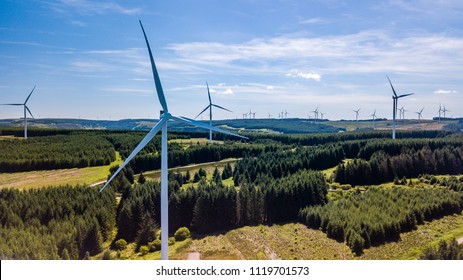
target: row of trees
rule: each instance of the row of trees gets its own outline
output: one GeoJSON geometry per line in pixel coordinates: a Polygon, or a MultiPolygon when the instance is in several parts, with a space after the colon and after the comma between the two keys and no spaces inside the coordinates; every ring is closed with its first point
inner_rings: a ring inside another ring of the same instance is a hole
{"type": "Polygon", "coordinates": [[[0,172],[14,172],[38,170],[44,170],[105,165],[115,160],[115,150],[110,142],[101,136],[85,134],[72,134],[70,135],[61,135],[38,137],[32,137],[25,141],[20,141],[13,139],[0,141],[0,149],[2,153],[0,160],[0,172]]]}
{"type": "Polygon", "coordinates": [[[109,190],[100,194],[95,188],[81,187],[59,186],[27,191],[21,191],[13,189],[0,189],[0,259],[82,259],[87,256],[99,253],[102,248],[102,242],[111,238],[115,224],[116,206],[114,192],[109,190]]]}
{"type": "Polygon", "coordinates": [[[361,254],[363,249],[389,241],[399,240],[400,233],[414,229],[418,224],[447,215],[461,212],[463,208],[463,194],[444,188],[416,188],[394,187],[392,188],[371,188],[366,191],[335,202],[330,202],[323,206],[308,207],[301,210],[299,214],[300,220],[309,227],[326,232],[328,237],[341,241],[345,241],[354,253],[361,254]]]}
{"type": "Polygon", "coordinates": [[[363,185],[371,185],[391,181],[395,178],[412,177],[416,177],[420,174],[459,174],[463,172],[463,149],[460,147],[447,146],[433,150],[428,146],[419,150],[409,149],[403,149],[400,154],[391,156],[380,150],[374,153],[369,160],[357,159],[351,162],[338,165],[335,174],[335,181],[342,184],[363,185]]]}
{"type": "Polygon", "coordinates": [[[463,260],[463,247],[458,245],[457,241],[454,239],[448,242],[444,240],[440,240],[437,247],[430,247],[426,248],[422,255],[418,258],[421,260],[463,260]]]}
{"type": "MultiPolygon", "coordinates": [[[[276,180],[263,180],[258,184],[243,182],[238,191],[233,187],[222,186],[221,181],[206,182],[203,178],[199,183],[198,188],[177,189],[175,180],[169,181],[170,196],[169,201],[169,224],[171,233],[181,227],[188,227],[197,232],[204,233],[228,229],[240,226],[268,223],[285,222],[296,220],[299,209],[306,206],[322,204],[326,203],[326,186],[321,173],[313,171],[301,171],[295,174],[276,180]]],[[[159,224],[160,215],[159,203],[160,187],[158,182],[149,182],[143,185],[138,185],[131,189],[120,205],[118,217],[118,234],[117,239],[122,238],[130,242],[137,239],[137,235],[143,227],[142,220],[146,212],[159,224]]]]}

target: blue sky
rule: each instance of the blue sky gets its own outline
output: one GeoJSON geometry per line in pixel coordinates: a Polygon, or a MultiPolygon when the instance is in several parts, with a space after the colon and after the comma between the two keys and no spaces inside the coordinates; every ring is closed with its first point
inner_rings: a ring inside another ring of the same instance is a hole
{"type": "MultiPolygon", "coordinates": [[[[31,0],[19,1],[1,0],[0,5],[0,103],[16,103],[24,100],[34,85],[38,85],[28,104],[35,117],[46,118],[56,117],[98,119],[156,118],[161,107],[155,92],[146,48],[138,20],[142,21],[150,41],[170,110],[173,114],[194,117],[207,105],[206,80],[210,85],[213,102],[234,112],[214,110],[216,119],[242,118],[242,114],[253,110],[258,118],[277,117],[282,110],[287,110],[291,117],[304,117],[317,107],[330,119],[354,119],[356,114],[351,110],[361,108],[360,118],[369,118],[375,109],[378,117],[392,118],[391,91],[385,75],[390,77],[398,93],[415,92],[414,96],[399,100],[399,107],[405,106],[407,118],[417,118],[415,112],[424,107],[423,118],[431,118],[436,115],[440,103],[450,111],[447,116],[461,117],[463,105],[463,2],[459,0],[367,1],[316,0],[308,1],[284,0],[279,1],[253,0],[216,1],[208,0],[133,1],[105,0],[31,0]]],[[[14,118],[22,116],[22,108],[3,105],[0,109],[0,118],[14,118]]]]}

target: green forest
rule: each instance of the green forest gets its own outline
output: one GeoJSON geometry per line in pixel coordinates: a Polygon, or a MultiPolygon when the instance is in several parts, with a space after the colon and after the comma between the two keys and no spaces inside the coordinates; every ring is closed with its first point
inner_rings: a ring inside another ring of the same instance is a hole
{"type": "MultiPolygon", "coordinates": [[[[169,172],[169,233],[172,237],[179,228],[188,228],[194,234],[212,234],[245,226],[281,224],[299,222],[310,228],[323,231],[330,238],[346,243],[355,255],[361,255],[364,249],[399,240],[401,233],[414,230],[419,224],[454,214],[461,214],[463,207],[463,177],[455,176],[463,173],[463,140],[460,135],[433,131],[398,132],[399,139],[391,141],[389,132],[377,132],[294,135],[266,134],[249,134],[247,141],[218,137],[224,143],[187,145],[176,141],[169,141],[169,167],[212,162],[230,158],[238,159],[233,165],[227,164],[220,172],[217,168],[209,175],[201,168],[196,172],[169,172]],[[343,186],[343,190],[331,190],[335,185],[343,186]],[[332,168],[332,176],[323,172],[332,168]],[[391,183],[391,186],[376,186],[382,183],[391,183]],[[223,180],[232,182],[232,186],[224,184],[223,180]],[[328,194],[336,191],[337,197],[328,194]],[[447,175],[441,178],[434,175],[447,175]]],[[[160,139],[157,135],[132,161],[104,193],[87,186],[57,186],[27,191],[0,188],[0,259],[76,259],[93,258],[102,252],[104,244],[114,250],[122,244],[136,243],[136,250],[159,250],[160,198],[160,182],[135,175],[160,168],[160,139]]],[[[107,165],[115,160],[116,151],[125,159],[144,136],[144,132],[129,131],[32,130],[30,138],[26,141],[11,138],[1,139],[0,147],[4,155],[0,161],[0,172],[13,172],[107,165]]],[[[206,137],[206,133],[170,133],[169,140],[206,137]]],[[[441,257],[440,253],[431,248],[427,253],[428,258],[441,257]]],[[[2,135],[14,135],[15,131],[2,130],[2,135]]]]}

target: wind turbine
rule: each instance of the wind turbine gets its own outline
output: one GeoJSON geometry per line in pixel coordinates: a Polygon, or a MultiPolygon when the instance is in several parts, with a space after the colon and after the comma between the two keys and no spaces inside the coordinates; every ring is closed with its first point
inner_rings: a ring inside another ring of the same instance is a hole
{"type": "MultiPolygon", "coordinates": [[[[212,108],[213,106],[218,108],[224,110],[231,112],[233,112],[225,108],[218,105],[212,103],[209,88],[208,84],[206,81],[208,95],[209,101],[209,105],[195,117],[195,119],[208,109],[209,109],[209,118],[210,116],[209,122],[209,124],[212,128],[212,108]]],[[[210,128],[209,132],[210,132],[209,136],[210,144],[212,144],[212,131],[210,128]]]]}
{"type": "Polygon", "coordinates": [[[285,110],[284,116],[285,116],[286,119],[288,114],[291,114],[289,113],[285,110]]]}
{"type": "Polygon", "coordinates": [[[444,120],[446,117],[446,112],[450,112],[450,110],[447,110],[445,106],[443,106],[443,111],[442,109],[444,120]]]}
{"type": "Polygon", "coordinates": [[[421,127],[422,112],[424,110],[424,106],[419,112],[415,112],[418,116],[418,118],[420,126],[421,127]]]}
{"type": "Polygon", "coordinates": [[[26,141],[27,137],[27,116],[26,111],[29,113],[32,118],[34,118],[31,112],[26,104],[34,91],[36,86],[34,86],[32,90],[26,99],[24,103],[18,103],[4,104],[0,104],[1,105],[21,106],[23,106],[24,110],[24,138],[26,141]]]}
{"type": "Polygon", "coordinates": [[[153,75],[157,94],[163,109],[161,112],[161,117],[159,121],[141,141],[138,145],[126,159],[118,169],[105,184],[100,190],[100,192],[104,190],[117,175],[131,160],[135,155],[147,145],[160,130],[162,130],[161,149],[161,259],[166,260],[168,259],[168,169],[167,156],[168,152],[167,139],[167,124],[169,120],[174,120],[178,121],[199,127],[212,130],[239,137],[246,138],[242,136],[190,119],[183,117],[174,116],[169,113],[166,100],[163,91],[159,75],[158,74],[150,47],[146,34],[141,21],[139,21],[145,40],[148,49],[153,75]]]}
{"type": "Polygon", "coordinates": [[[243,113],[243,119],[246,119],[247,117],[247,113],[243,113]]]}
{"type": "Polygon", "coordinates": [[[396,116],[398,103],[398,99],[404,97],[409,96],[414,94],[414,93],[399,95],[399,96],[397,95],[393,86],[388,76],[386,75],[391,87],[393,92],[393,97],[392,95],[393,101],[393,124],[392,139],[395,139],[396,129],[396,116]]]}
{"type": "Polygon", "coordinates": [[[352,111],[356,113],[356,123],[358,120],[359,112],[361,109],[360,107],[358,110],[354,110],[352,111]]]}
{"type": "Polygon", "coordinates": [[[405,118],[405,111],[409,111],[405,109],[404,109],[403,105],[399,110],[400,112],[399,119],[401,118],[403,121],[405,118]]]}
{"type": "Polygon", "coordinates": [[[272,116],[269,112],[268,114],[268,117],[269,119],[273,117],[272,116]]]}
{"type": "Polygon", "coordinates": [[[315,122],[318,118],[319,113],[318,108],[320,107],[317,107],[314,111],[310,111],[314,113],[315,122]]]}
{"type": "Polygon", "coordinates": [[[320,120],[323,120],[323,116],[326,114],[321,112],[320,113],[320,120]]]}
{"type": "Polygon", "coordinates": [[[376,115],[376,110],[373,111],[375,112],[371,115],[373,119],[373,129],[375,129],[375,125],[376,115]]]}

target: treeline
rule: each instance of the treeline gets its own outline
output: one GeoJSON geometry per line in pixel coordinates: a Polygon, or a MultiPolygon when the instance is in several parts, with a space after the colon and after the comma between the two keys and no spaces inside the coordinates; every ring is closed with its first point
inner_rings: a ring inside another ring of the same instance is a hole
{"type": "Polygon", "coordinates": [[[457,240],[453,239],[448,242],[444,240],[440,240],[437,247],[430,247],[426,248],[422,255],[418,258],[421,260],[463,260],[463,246],[458,245],[457,240]]]}
{"type": "Polygon", "coordinates": [[[233,177],[236,186],[241,185],[242,181],[259,183],[262,178],[269,178],[276,179],[293,174],[301,170],[309,169],[316,170],[321,170],[335,166],[345,157],[344,149],[342,144],[329,144],[317,147],[286,147],[286,149],[280,149],[263,153],[256,157],[245,155],[242,160],[238,161],[235,166],[233,177]]]}
{"type": "Polygon", "coordinates": [[[13,189],[0,189],[0,259],[82,259],[101,252],[102,242],[111,238],[113,229],[115,225],[116,207],[114,192],[109,190],[99,194],[96,188],[60,186],[27,191],[21,191],[13,189]]]}
{"type": "Polygon", "coordinates": [[[393,188],[371,188],[364,192],[335,202],[330,202],[323,206],[308,207],[301,210],[299,214],[300,220],[309,227],[322,230],[329,237],[341,241],[345,241],[352,251],[358,255],[362,254],[363,249],[390,241],[397,241],[400,237],[400,233],[415,229],[418,224],[450,214],[460,214],[463,208],[463,194],[442,188],[415,188],[395,187],[393,188]]]}
{"type": "MultiPolygon", "coordinates": [[[[241,144],[235,144],[231,143],[223,145],[208,145],[192,146],[187,149],[177,148],[172,144],[169,144],[168,162],[170,167],[184,166],[190,164],[194,164],[217,161],[229,158],[238,158],[243,156],[243,154],[247,154],[251,156],[256,156],[266,151],[274,151],[278,149],[278,146],[251,145],[241,144]]],[[[160,169],[161,163],[161,155],[158,153],[141,153],[131,161],[130,165],[136,174],[137,173],[149,170],[160,169]]]]}
{"type": "MultiPolygon", "coordinates": [[[[178,228],[186,226],[199,233],[208,233],[220,230],[224,230],[241,226],[267,223],[286,222],[296,220],[300,208],[308,206],[326,204],[326,186],[321,173],[312,171],[301,171],[295,174],[276,180],[271,180],[257,184],[243,183],[238,191],[234,188],[223,186],[219,175],[217,180],[208,183],[202,178],[197,188],[180,189],[178,184],[174,179],[169,182],[169,230],[172,234],[178,228]]],[[[131,189],[121,202],[118,215],[118,235],[116,239],[122,238],[129,242],[136,240],[138,234],[143,227],[142,219],[148,213],[159,225],[160,221],[159,197],[160,193],[159,182],[149,182],[142,185],[138,185],[131,189]]]]}
{"type": "MultiPolygon", "coordinates": [[[[391,139],[391,133],[387,131],[375,131],[373,132],[350,132],[340,133],[318,134],[302,134],[298,135],[276,134],[254,134],[250,133],[245,135],[253,142],[267,140],[272,140],[284,144],[292,144],[306,146],[320,145],[330,143],[337,143],[346,141],[376,139],[391,139]]],[[[397,139],[408,138],[440,138],[450,134],[449,132],[437,131],[398,131],[396,134],[397,139]]]]}
{"type": "Polygon", "coordinates": [[[85,134],[73,134],[69,135],[60,135],[41,137],[32,137],[27,139],[27,141],[11,140],[7,139],[0,141],[0,149],[2,152],[2,158],[0,158],[0,172],[16,172],[38,170],[44,170],[95,166],[106,165],[115,160],[115,151],[112,144],[102,136],[85,134]]]}
{"type": "Polygon", "coordinates": [[[463,150],[460,143],[458,148],[453,145],[447,145],[441,148],[432,147],[433,149],[426,145],[422,148],[417,150],[402,147],[401,152],[395,155],[387,154],[383,148],[373,153],[369,160],[360,159],[356,159],[351,162],[338,165],[335,174],[335,181],[342,184],[361,185],[369,185],[382,183],[394,180],[395,178],[412,177],[416,177],[421,174],[459,174],[463,172],[463,150]]]}

